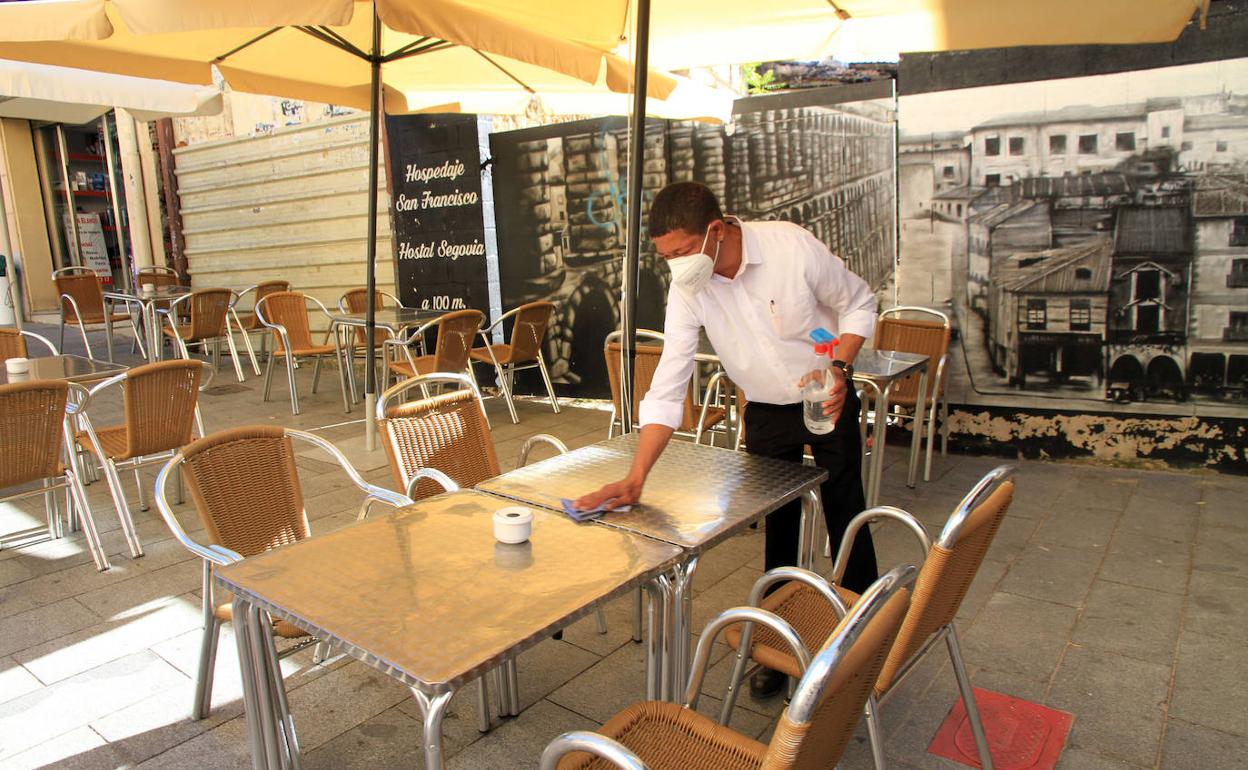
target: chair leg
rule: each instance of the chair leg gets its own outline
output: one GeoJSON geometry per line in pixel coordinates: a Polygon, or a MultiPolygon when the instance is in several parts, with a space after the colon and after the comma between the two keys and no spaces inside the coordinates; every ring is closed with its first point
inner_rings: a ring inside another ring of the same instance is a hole
{"type": "Polygon", "coordinates": [[[148,354],[142,339],[142,335],[139,330],[138,325],[133,314],[130,314],[129,319],[133,334],[132,353],[136,347],[141,356],[146,359],[148,354]]]}
{"type": "Polygon", "coordinates": [[[924,471],[923,478],[925,482],[930,482],[933,451],[936,438],[936,428],[938,404],[933,402],[930,412],[926,439],[924,471]]]}
{"type": "Polygon", "coordinates": [[[265,385],[263,395],[263,401],[267,402],[270,401],[271,386],[274,364],[274,358],[271,354],[266,360],[265,385]]]}
{"type": "Polygon", "coordinates": [[[553,389],[553,385],[542,353],[539,351],[537,360],[550,400],[552,408],[555,413],[559,413],[560,409],[553,389]]]}
{"type": "Polygon", "coordinates": [[[942,397],[941,404],[940,428],[941,428],[942,439],[941,452],[942,456],[947,455],[949,432],[948,407],[948,400],[942,397]]]}
{"type": "Polygon", "coordinates": [[[88,502],[85,490],[82,486],[76,474],[71,471],[67,471],[66,476],[74,502],[73,507],[76,511],[79,525],[82,530],[90,552],[99,571],[109,570],[111,566],[100,542],[88,502]]]}
{"type": "Polygon", "coordinates": [[[65,322],[64,313],[63,310],[60,316],[59,331],[59,340],[58,351],[64,352],[65,328],[65,322]]]}
{"type": "Polygon", "coordinates": [[[605,613],[601,605],[596,608],[596,616],[597,632],[601,635],[606,634],[608,630],[605,613]]]}
{"type": "Polygon", "coordinates": [[[322,356],[318,354],[315,358],[315,361],[313,371],[313,379],[311,391],[314,394],[318,392],[319,380],[322,363],[322,356]]]}
{"type": "Polygon", "coordinates": [[[746,646],[741,644],[736,652],[736,657],[721,708],[719,724],[728,726],[742,684],[745,678],[746,668],[750,660],[746,646]]]}
{"type": "Polygon", "coordinates": [[[144,497],[143,484],[137,464],[133,469],[133,474],[135,480],[139,507],[141,511],[147,511],[151,508],[147,503],[144,497]]]}
{"type": "Polygon", "coordinates": [[[886,770],[886,761],[883,746],[884,736],[879,720],[878,712],[879,708],[877,698],[873,694],[869,696],[865,711],[865,718],[867,725],[875,770],[886,770]]]}
{"type": "Polygon", "coordinates": [[[129,510],[122,483],[115,464],[110,458],[103,458],[102,463],[104,474],[112,495],[123,533],[127,541],[132,557],[137,558],[144,555],[129,510]]]}
{"type": "Polygon", "coordinates": [[[260,376],[261,372],[251,338],[250,332],[241,328],[241,324],[237,324],[243,340],[243,343],[248,355],[253,371],[256,376],[260,376]]]}
{"type": "MultiPolygon", "coordinates": [[[[238,351],[233,338],[232,334],[229,334],[227,329],[227,333],[224,338],[226,343],[228,352],[232,361],[238,382],[244,382],[245,378],[238,351]]],[[[218,348],[221,342],[218,341],[218,348]]]]}
{"type": "Polygon", "coordinates": [[[86,330],[84,324],[79,324],[78,326],[88,358],[94,359],[94,356],[90,346],[86,330]]]}
{"type": "Polygon", "coordinates": [[[951,623],[946,638],[946,643],[963,702],[972,731],[982,770],[993,770],[993,763],[986,736],[972,688],[961,654],[956,630],[951,623]]]}
{"type": "Polygon", "coordinates": [[[514,424],[518,424],[518,416],[514,404],[513,395],[505,369],[505,365],[495,363],[495,367],[499,384],[508,408],[511,419],[514,424]]]}
{"type": "Polygon", "coordinates": [[[215,668],[215,661],[220,635],[221,623],[212,612],[212,608],[205,603],[205,622],[201,644],[194,698],[191,715],[193,720],[202,720],[211,712],[211,699],[215,668]]]}
{"type": "Polygon", "coordinates": [[[292,411],[293,415],[300,415],[300,410],[296,384],[294,355],[290,354],[289,351],[285,358],[292,411]]]}

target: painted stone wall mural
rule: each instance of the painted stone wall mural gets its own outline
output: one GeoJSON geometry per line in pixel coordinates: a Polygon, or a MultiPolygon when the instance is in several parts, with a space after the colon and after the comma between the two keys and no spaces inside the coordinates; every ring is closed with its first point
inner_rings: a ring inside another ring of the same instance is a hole
{"type": "Polygon", "coordinates": [[[899,277],[900,303],[948,307],[959,332],[950,360],[949,390],[952,404],[1069,410],[1145,419],[1154,418],[1242,418],[1248,415],[1248,59],[1107,75],[946,91],[901,97],[899,179],[902,240],[899,277]]]}
{"type": "MultiPolygon", "coordinates": [[[[732,125],[718,126],[687,122],[649,121],[644,139],[643,218],[655,193],[671,181],[698,180],[713,188],[726,211],[747,220],[782,219],[807,227],[878,290],[890,285],[895,263],[894,184],[892,107],[891,84],[872,88],[871,99],[811,106],[812,94],[741,100],[732,125]]],[[[603,345],[606,335],[618,328],[621,269],[624,254],[628,133],[624,118],[606,118],[492,134],[490,138],[498,235],[500,285],[504,310],[535,299],[551,299],[559,308],[545,351],[560,394],[594,397],[609,395],[603,345]]],[[[661,331],[669,276],[644,237],[638,307],[638,327],[661,331]]],[[[519,392],[537,392],[539,380],[520,378],[519,392]]]]}

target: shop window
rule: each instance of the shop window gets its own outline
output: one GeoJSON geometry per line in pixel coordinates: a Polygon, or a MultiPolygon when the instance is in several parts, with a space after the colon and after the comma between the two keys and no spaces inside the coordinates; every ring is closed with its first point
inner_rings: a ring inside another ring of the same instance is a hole
{"type": "Polygon", "coordinates": [[[1098,136],[1095,134],[1090,134],[1086,135],[1081,135],[1078,142],[1080,154],[1097,154],[1098,150],[1098,136]]]}
{"type": "Polygon", "coordinates": [[[1117,132],[1115,139],[1115,146],[1117,151],[1125,151],[1130,152],[1136,149],[1135,132],[1117,132]]]}
{"type": "Polygon", "coordinates": [[[1026,322],[1028,330],[1045,330],[1047,323],[1047,303],[1045,299],[1027,299],[1026,322]]]}
{"type": "Polygon", "coordinates": [[[1248,216],[1237,217],[1232,220],[1232,225],[1229,242],[1229,246],[1248,246],[1248,216]]]}
{"type": "Polygon", "coordinates": [[[1065,155],[1067,150],[1067,136],[1062,134],[1049,135],[1049,152],[1053,155],[1065,155]]]}
{"type": "Polygon", "coordinates": [[[989,174],[985,175],[985,186],[990,187],[1000,186],[1001,180],[1001,175],[999,174],[989,174]]]}
{"type": "Polygon", "coordinates": [[[1072,299],[1070,303],[1070,329],[1073,331],[1087,331],[1091,329],[1091,304],[1090,300],[1084,299],[1072,299]]]}
{"type": "Polygon", "coordinates": [[[985,140],[985,154],[988,156],[999,156],[1001,148],[1000,137],[987,137],[985,140]]]}
{"type": "Polygon", "coordinates": [[[1023,137],[1012,137],[1008,139],[1009,151],[1009,155],[1014,156],[1019,156],[1023,154],[1025,150],[1025,141],[1023,137]]]}

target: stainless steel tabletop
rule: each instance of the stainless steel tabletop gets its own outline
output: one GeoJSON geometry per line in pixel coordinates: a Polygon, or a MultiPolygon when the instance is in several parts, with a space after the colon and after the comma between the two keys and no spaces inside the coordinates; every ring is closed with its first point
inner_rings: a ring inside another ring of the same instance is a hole
{"type": "MultiPolygon", "coordinates": [[[[824,469],[683,441],[671,441],[649,474],[640,504],[627,512],[605,514],[596,521],[683,547],[687,553],[698,553],[715,545],[822,482],[828,475],[824,469]]],[[[561,510],[561,498],[576,498],[624,477],[631,466],[638,435],[632,432],[535,463],[480,483],[476,489],[532,505],[561,510]]]]}
{"type": "Polygon", "coordinates": [[[86,382],[104,379],[125,371],[130,367],[125,365],[92,359],[77,355],[67,354],[63,355],[30,358],[30,372],[22,374],[10,374],[4,367],[0,365],[0,384],[10,384],[34,380],[63,380],[71,382],[86,382]]]}
{"type": "Polygon", "coordinates": [[[171,301],[193,292],[190,287],[180,287],[162,286],[156,288],[154,294],[148,295],[127,290],[110,290],[104,292],[104,297],[108,299],[125,302],[171,301]]]}
{"type": "Polygon", "coordinates": [[[257,606],[308,631],[371,666],[431,695],[454,690],[502,661],[506,653],[520,651],[548,637],[556,629],[589,612],[596,603],[637,587],[670,568],[681,555],[673,546],[605,527],[574,523],[564,515],[534,509],[533,535],[526,544],[506,545],[494,540],[492,514],[509,503],[498,498],[467,490],[429,498],[412,506],[244,560],[216,571],[219,584],[257,606]]]}
{"type": "MultiPolygon", "coordinates": [[[[386,307],[376,309],[374,316],[376,325],[396,331],[411,326],[418,326],[433,321],[446,314],[446,311],[411,308],[386,307]]],[[[352,313],[330,312],[331,317],[334,322],[343,325],[357,327],[366,327],[366,313],[352,313]]]]}
{"type": "Polygon", "coordinates": [[[929,360],[926,355],[893,351],[863,348],[858,354],[853,364],[855,378],[868,379],[878,382],[885,382],[907,376],[922,367],[929,360]]]}

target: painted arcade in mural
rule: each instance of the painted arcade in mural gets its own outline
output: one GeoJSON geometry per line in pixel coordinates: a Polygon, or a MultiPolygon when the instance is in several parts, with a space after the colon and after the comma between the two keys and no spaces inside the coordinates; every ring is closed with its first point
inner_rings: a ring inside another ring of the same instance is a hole
{"type": "Polygon", "coordinates": [[[1248,60],[1236,60],[1070,79],[953,90],[901,97],[899,176],[902,239],[898,294],[902,302],[950,306],[960,335],[948,385],[954,402],[1171,414],[1241,416],[1248,405],[1248,60]]]}

